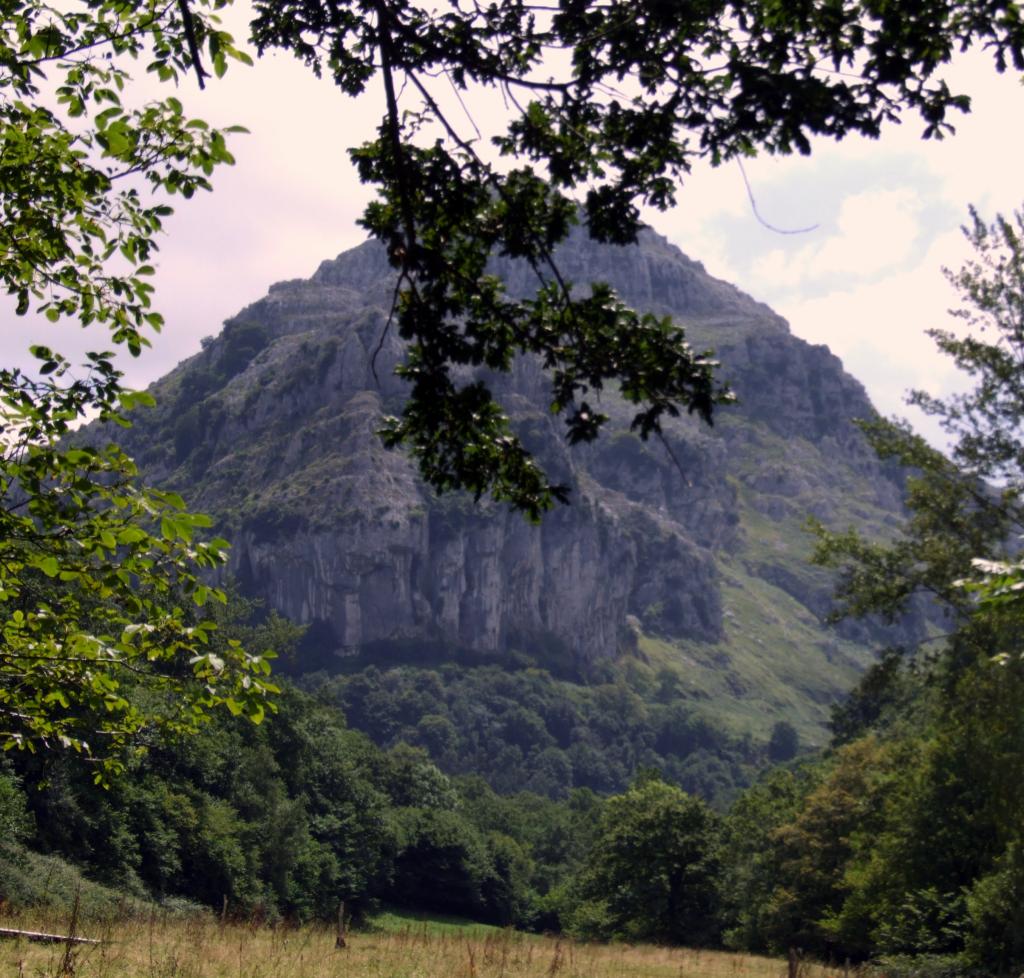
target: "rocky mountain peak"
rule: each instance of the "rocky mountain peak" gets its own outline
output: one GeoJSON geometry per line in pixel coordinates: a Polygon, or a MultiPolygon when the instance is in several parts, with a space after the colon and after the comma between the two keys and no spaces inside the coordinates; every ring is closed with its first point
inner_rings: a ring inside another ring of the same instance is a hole
{"type": "MultiPolygon", "coordinates": [[[[159,407],[130,434],[129,445],[149,474],[182,490],[193,506],[211,512],[233,543],[231,569],[244,588],[294,620],[308,624],[307,654],[319,665],[372,648],[423,646],[469,649],[495,657],[524,653],[540,665],[568,661],[579,671],[622,654],[675,657],[703,686],[725,683],[736,697],[758,697],[756,675],[766,669],[808,692],[806,722],[820,722],[829,699],[850,682],[867,658],[865,647],[831,633],[821,623],[831,583],[805,561],[811,545],[803,524],[809,514],[837,526],[856,521],[885,533],[900,511],[900,486],[875,461],[851,419],[873,413],[863,388],[828,350],[792,337],[783,319],[730,284],[719,281],[651,230],[633,247],[597,245],[577,231],[555,256],[564,277],[579,283],[604,279],[635,307],[672,316],[688,328],[695,347],[713,346],[740,404],[720,411],[713,429],[685,417],[666,425],[665,445],[642,441],[625,425],[626,409],[611,393],[601,403],[614,422],[598,443],[570,450],[547,409],[544,378],[537,364],[525,359],[498,385],[520,433],[553,474],[572,485],[573,502],[534,526],[499,506],[475,506],[462,496],[437,497],[423,486],[405,456],[384,449],[375,435],[382,414],[399,411],[404,390],[392,371],[403,350],[393,331],[383,332],[395,282],[379,245],[369,242],[321,264],[311,279],[278,283],[259,301],[230,319],[217,339],[154,386],[159,407]]],[[[514,294],[536,286],[527,267],[500,258],[494,266],[514,294]]]]}

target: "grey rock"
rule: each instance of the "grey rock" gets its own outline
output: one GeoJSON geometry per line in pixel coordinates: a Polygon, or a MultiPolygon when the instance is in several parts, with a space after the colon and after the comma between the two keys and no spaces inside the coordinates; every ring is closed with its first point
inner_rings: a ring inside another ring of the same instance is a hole
{"type": "MultiPolygon", "coordinates": [[[[635,644],[637,631],[688,641],[721,644],[726,633],[722,562],[744,557],[749,574],[783,590],[819,619],[827,610],[827,588],[819,574],[752,551],[761,546],[788,547],[787,538],[763,545],[764,528],[751,524],[751,513],[770,523],[796,527],[809,512],[830,520],[842,515],[844,493],[854,492],[881,524],[900,511],[900,474],[877,465],[851,419],[873,413],[863,388],[827,349],[795,339],[781,317],[732,286],[718,280],[651,231],[632,247],[598,246],[577,234],[557,255],[562,272],[576,283],[605,278],[627,301],[686,323],[696,346],[714,345],[741,404],[721,411],[714,429],[684,417],[666,425],[665,443],[643,442],[627,429],[628,408],[610,393],[601,404],[615,423],[597,443],[570,451],[547,409],[547,381],[536,360],[520,358],[512,375],[494,381],[527,442],[573,490],[573,501],[533,527],[498,505],[476,505],[462,496],[438,498],[421,483],[407,457],[384,449],[374,434],[382,415],[400,409],[404,385],[392,374],[403,346],[386,324],[395,281],[377,244],[370,242],[323,263],[310,280],[282,282],[235,317],[209,346],[154,386],[160,407],[128,435],[129,446],[151,478],[182,488],[193,507],[213,513],[232,540],[230,571],[254,594],[299,623],[318,623],[317,633],[337,656],[377,643],[421,640],[503,654],[511,650],[562,649],[583,666],[635,644]]],[[[501,260],[493,265],[516,294],[535,287],[532,271],[501,260]]]]}

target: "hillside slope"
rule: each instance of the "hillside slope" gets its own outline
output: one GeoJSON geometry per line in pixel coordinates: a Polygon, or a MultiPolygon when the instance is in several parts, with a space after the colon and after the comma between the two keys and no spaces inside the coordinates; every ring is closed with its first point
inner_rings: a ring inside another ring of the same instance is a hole
{"type": "MultiPolygon", "coordinates": [[[[466,649],[498,661],[513,655],[584,676],[615,660],[653,678],[672,675],[681,695],[727,724],[762,736],[775,720],[786,718],[812,743],[834,702],[870,659],[866,646],[822,626],[831,588],[826,574],[808,565],[807,517],[884,534],[900,514],[899,474],[880,467],[851,420],[873,412],[864,391],[827,349],[794,338],[781,318],[648,231],[634,247],[600,246],[576,234],[557,256],[566,277],[578,281],[606,279],[635,307],[673,315],[686,326],[695,347],[713,346],[740,405],[720,410],[713,429],[687,417],[666,425],[671,454],[658,442],[644,443],[624,425],[625,408],[608,394],[601,407],[618,422],[595,444],[570,450],[548,411],[545,378],[535,362],[523,358],[512,376],[494,380],[523,437],[558,479],[572,485],[572,502],[533,527],[501,506],[475,505],[461,496],[436,497],[422,485],[405,456],[383,449],[375,434],[381,415],[401,410],[403,384],[391,374],[402,348],[393,331],[384,333],[394,280],[376,243],[367,243],[321,265],[311,279],[278,283],[153,388],[159,406],[138,421],[125,440],[149,476],[180,489],[193,507],[210,512],[232,544],[231,570],[245,590],[309,628],[303,666],[343,665],[362,654],[386,663],[389,656],[466,649]]],[[[514,293],[530,288],[528,270],[506,263],[496,266],[514,293]]]]}

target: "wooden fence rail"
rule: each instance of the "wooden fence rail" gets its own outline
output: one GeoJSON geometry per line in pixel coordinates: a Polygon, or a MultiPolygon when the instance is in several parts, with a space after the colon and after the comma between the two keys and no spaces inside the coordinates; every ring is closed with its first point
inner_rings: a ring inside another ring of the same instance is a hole
{"type": "Polygon", "coordinates": [[[97,945],[101,943],[99,940],[73,936],[52,934],[9,928],[0,928],[0,938],[6,938],[10,939],[21,938],[34,942],[47,943],[69,943],[76,944],[97,945]]]}

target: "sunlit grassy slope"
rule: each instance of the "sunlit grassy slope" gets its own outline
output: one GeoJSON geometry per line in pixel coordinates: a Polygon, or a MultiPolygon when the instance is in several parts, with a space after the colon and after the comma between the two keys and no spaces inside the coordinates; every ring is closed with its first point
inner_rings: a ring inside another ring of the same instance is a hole
{"type": "Polygon", "coordinates": [[[897,523],[891,508],[877,504],[867,476],[852,459],[825,459],[817,447],[784,439],[757,424],[744,429],[745,451],[733,455],[731,482],[736,491],[742,531],[735,550],[716,554],[724,619],[724,636],[712,643],[654,636],[640,631],[634,674],[646,671],[652,678],[665,668],[679,675],[679,689],[714,721],[764,739],[775,722],[785,719],[798,730],[804,748],[823,744],[831,706],[851,688],[873,658],[872,646],[844,638],[824,622],[835,580],[830,572],[811,563],[816,540],[807,523],[812,516],[836,531],[854,526],[869,538],[882,539],[891,536],[897,523]],[[778,472],[779,487],[774,492],[770,481],[772,472],[778,472]],[[794,486],[786,477],[791,470],[801,476],[794,486]]]}

